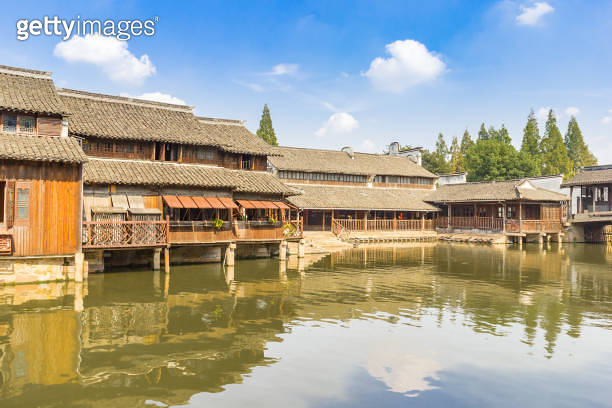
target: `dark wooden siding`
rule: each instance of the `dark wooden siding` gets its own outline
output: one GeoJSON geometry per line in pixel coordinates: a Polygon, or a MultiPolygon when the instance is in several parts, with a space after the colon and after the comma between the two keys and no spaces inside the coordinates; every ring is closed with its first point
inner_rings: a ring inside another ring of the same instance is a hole
{"type": "Polygon", "coordinates": [[[37,131],[38,135],[51,136],[61,136],[62,130],[62,122],[61,118],[49,117],[43,117],[39,116],[37,119],[37,131]]]}
{"type": "Polygon", "coordinates": [[[7,232],[13,235],[14,256],[61,255],[71,255],[75,253],[78,247],[80,191],[80,166],[74,165],[45,164],[4,161],[0,161],[0,180],[14,181],[17,187],[29,184],[30,189],[28,217],[27,221],[17,219],[13,228],[2,227],[7,232]]]}

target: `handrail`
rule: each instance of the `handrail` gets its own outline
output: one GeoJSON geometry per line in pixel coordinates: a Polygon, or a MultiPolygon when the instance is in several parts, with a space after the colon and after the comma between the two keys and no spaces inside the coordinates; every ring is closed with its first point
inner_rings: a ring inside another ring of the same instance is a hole
{"type": "Polygon", "coordinates": [[[169,239],[170,221],[168,219],[161,221],[115,221],[111,220],[103,221],[87,221],[83,222],[83,233],[82,240],[83,248],[114,248],[137,247],[149,247],[164,246],[169,244],[169,239]]]}

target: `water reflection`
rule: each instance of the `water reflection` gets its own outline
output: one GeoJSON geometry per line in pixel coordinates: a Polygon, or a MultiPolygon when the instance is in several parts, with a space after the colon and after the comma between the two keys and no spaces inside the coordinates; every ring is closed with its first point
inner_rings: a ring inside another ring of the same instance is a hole
{"type": "Polygon", "coordinates": [[[607,343],[612,325],[612,255],[603,246],[559,246],[513,248],[452,245],[430,243],[401,249],[392,247],[361,249],[307,259],[290,259],[286,264],[268,260],[243,261],[226,270],[217,264],[176,267],[169,274],[147,271],[93,275],[83,284],[24,285],[0,288],[0,401],[2,406],[142,406],[153,404],[276,405],[280,404],[369,406],[374,401],[388,401],[388,405],[444,403],[474,405],[488,400],[498,406],[502,393],[509,403],[517,400],[512,390],[548,391],[539,381],[524,383],[530,376],[574,384],[571,375],[588,373],[591,383],[579,385],[585,390],[593,386],[588,400],[573,400],[578,405],[605,402],[607,387],[600,387],[612,374],[607,343]],[[507,378],[503,383],[491,383],[493,378],[507,378]],[[462,383],[469,377],[478,383],[462,383]]]}

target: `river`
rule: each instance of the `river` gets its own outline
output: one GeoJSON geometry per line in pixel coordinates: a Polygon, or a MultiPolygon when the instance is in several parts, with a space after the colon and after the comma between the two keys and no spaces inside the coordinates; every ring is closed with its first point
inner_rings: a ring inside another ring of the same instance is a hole
{"type": "Polygon", "coordinates": [[[138,269],[91,275],[85,284],[57,283],[0,287],[0,407],[60,406],[107,407],[173,406],[256,407],[361,407],[426,406],[567,407],[612,406],[612,248],[599,245],[497,247],[426,243],[405,248],[359,248],[331,255],[302,259],[290,258],[286,264],[271,259],[238,261],[232,271],[215,264],[172,267],[170,274],[138,269]]]}

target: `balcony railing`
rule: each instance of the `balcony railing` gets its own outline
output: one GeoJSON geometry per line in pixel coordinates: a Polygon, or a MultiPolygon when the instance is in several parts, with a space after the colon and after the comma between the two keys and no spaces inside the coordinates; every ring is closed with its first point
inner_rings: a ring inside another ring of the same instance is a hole
{"type": "Polygon", "coordinates": [[[169,243],[169,221],[93,221],[83,223],[83,248],[87,249],[98,248],[119,248],[142,247],[153,247],[164,246],[169,243]]]}
{"type": "Polygon", "coordinates": [[[169,240],[171,244],[180,244],[203,243],[229,241],[233,239],[232,229],[229,221],[225,221],[220,228],[215,228],[213,221],[170,221],[169,226],[169,240]]]}
{"type": "Polygon", "coordinates": [[[369,220],[357,219],[334,219],[334,222],[332,226],[333,231],[337,234],[341,231],[385,231],[428,230],[433,230],[433,220],[429,220],[413,219],[409,220],[389,219],[369,220]]]}

